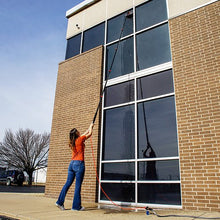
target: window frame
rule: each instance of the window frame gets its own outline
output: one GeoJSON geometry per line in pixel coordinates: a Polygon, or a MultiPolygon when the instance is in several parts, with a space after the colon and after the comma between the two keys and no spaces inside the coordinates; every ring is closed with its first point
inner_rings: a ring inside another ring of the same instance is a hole
{"type": "MultiPolygon", "coordinates": [[[[107,87],[129,81],[134,79],[134,101],[106,107],[105,108],[103,100],[102,106],[101,128],[100,164],[99,169],[100,183],[135,183],[135,202],[128,204],[133,205],[145,206],[147,204],[138,203],[138,184],[145,183],[156,183],[154,184],[163,183],[176,183],[180,185],[180,194],[181,200],[181,176],[180,169],[179,152],[178,133],[177,129],[177,145],[178,156],[172,157],[150,158],[138,158],[138,151],[137,153],[138,146],[137,133],[138,129],[137,120],[137,107],[138,103],[160,98],[172,96],[176,97],[175,96],[175,90],[171,93],[145,99],[137,100],[137,79],[153,74],[172,69],[172,53],[171,56],[171,61],[164,63],[145,69],[141,70],[137,70],[136,56],[136,35],[161,25],[168,23],[168,20],[163,21],[150,27],[145,28],[136,32],[136,24],[135,17],[136,7],[142,4],[142,3],[136,6],[133,6],[133,28],[134,32],[131,34],[121,38],[120,40],[124,40],[130,37],[133,37],[134,43],[134,72],[111,79],[107,80],[107,87]],[[103,140],[104,125],[103,124],[104,111],[108,109],[130,105],[135,104],[135,159],[115,160],[102,160],[103,140]],[[138,180],[138,163],[144,161],[151,161],[154,160],[158,161],[171,160],[179,160],[179,172],[180,180],[162,181],[154,181],[138,180]],[[135,162],[135,180],[101,180],[102,170],[102,164],[109,163],[117,163],[119,162],[121,163],[126,162],[135,162]]],[[[107,35],[105,39],[104,52],[104,60],[103,73],[105,73],[106,61],[106,47],[119,41],[119,39],[111,42],[106,41],[107,35]]],[[[155,208],[156,207],[182,208],[182,199],[181,201],[181,205],[159,204],[154,204],[155,208]]],[[[103,203],[111,204],[111,202],[106,200],[101,200],[101,189],[99,186],[98,195],[98,202],[103,203]]],[[[117,202],[114,203],[118,204],[127,205],[128,203],[115,201],[117,202]]],[[[106,83],[105,74],[103,74],[103,86],[106,83]]],[[[107,19],[106,21],[106,36],[107,34],[107,19]]],[[[106,97],[104,93],[103,99],[106,97]]],[[[168,13],[168,6],[167,8],[167,15],[168,13]]]]}

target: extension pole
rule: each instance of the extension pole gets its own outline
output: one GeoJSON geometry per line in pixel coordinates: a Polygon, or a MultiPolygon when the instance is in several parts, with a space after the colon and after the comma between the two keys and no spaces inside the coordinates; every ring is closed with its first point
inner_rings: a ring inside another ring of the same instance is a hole
{"type": "Polygon", "coordinates": [[[114,54],[110,67],[110,70],[109,68],[108,72],[105,82],[103,89],[101,93],[99,101],[95,114],[93,118],[93,123],[94,125],[97,115],[97,114],[101,106],[102,101],[103,97],[107,84],[111,71],[112,68],[115,60],[116,56],[119,46],[119,44],[120,44],[123,32],[126,20],[127,17],[131,15],[130,14],[129,11],[125,16],[122,28],[120,33],[119,40],[117,44],[117,48],[116,46],[114,54]]]}

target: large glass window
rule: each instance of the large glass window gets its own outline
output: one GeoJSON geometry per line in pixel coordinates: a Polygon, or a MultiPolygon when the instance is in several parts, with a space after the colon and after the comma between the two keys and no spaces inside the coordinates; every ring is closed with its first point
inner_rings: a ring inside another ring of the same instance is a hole
{"type": "Polygon", "coordinates": [[[111,109],[105,110],[104,117],[104,132],[103,151],[103,155],[102,159],[105,160],[114,160],[131,159],[135,157],[135,135],[134,112],[134,105],[128,105],[128,106],[111,109]]]}
{"type": "MultiPolygon", "coordinates": [[[[135,184],[129,183],[103,183],[102,186],[104,190],[107,194],[107,195],[111,195],[111,199],[114,201],[130,202],[134,202],[135,200],[135,184]]],[[[108,200],[105,195],[101,192],[101,199],[104,200],[108,200]]]]}
{"type": "Polygon", "coordinates": [[[105,180],[135,180],[135,164],[130,162],[131,163],[127,163],[123,162],[124,163],[104,163],[102,166],[102,179],[105,180]]]}
{"type": "Polygon", "coordinates": [[[67,40],[67,44],[66,53],[65,59],[67,59],[79,54],[80,52],[81,38],[81,34],[79,34],[67,40]]]}
{"type": "Polygon", "coordinates": [[[158,27],[149,30],[139,34],[136,36],[137,44],[137,61],[136,59],[137,66],[137,70],[140,70],[154,66],[167,62],[171,61],[171,55],[170,48],[169,35],[168,24],[165,24],[158,27]]]}
{"type": "Polygon", "coordinates": [[[138,184],[138,202],[143,203],[162,204],[179,205],[181,204],[180,189],[180,184],[167,183],[165,184],[155,184],[150,183],[146,184],[138,184]]]}
{"type": "Polygon", "coordinates": [[[178,148],[176,128],[176,122],[175,105],[174,96],[158,99],[138,104],[138,158],[150,158],[167,157],[178,156],[178,148]],[[147,142],[147,136],[149,140],[150,148],[147,142]],[[146,151],[150,151],[148,155],[146,151]]]}
{"type": "Polygon", "coordinates": [[[84,37],[83,44],[83,52],[84,52],[91,49],[104,44],[104,38],[105,24],[103,23],[100,24],[84,32],[83,39],[84,37]]]}
{"type": "Polygon", "coordinates": [[[149,1],[141,5],[136,8],[136,30],[138,31],[142,29],[146,28],[161,22],[165,20],[167,20],[167,15],[166,0],[151,0],[153,1],[149,1]]]}
{"type": "Polygon", "coordinates": [[[105,106],[110,106],[119,104],[129,102],[134,100],[134,81],[129,81],[124,83],[123,83],[112,86],[106,88],[105,95],[105,106]]]}
{"type": "Polygon", "coordinates": [[[111,79],[120,76],[130,73],[134,71],[134,54],[133,41],[133,37],[132,37],[125,40],[121,41],[118,47],[118,49],[115,56],[115,51],[116,51],[118,43],[115,43],[111,45],[106,47],[106,79],[108,76],[109,73],[109,79],[111,79]],[[114,59],[114,55],[115,57],[115,59],[114,59]],[[111,70],[111,72],[108,71],[111,70]]]}
{"type": "Polygon", "coordinates": [[[123,37],[133,33],[133,12],[134,11],[130,10],[117,16],[113,18],[108,21],[107,29],[107,41],[108,43],[115,40],[119,39],[122,29],[123,25],[124,26],[122,34],[121,38],[122,37],[123,37]]]}

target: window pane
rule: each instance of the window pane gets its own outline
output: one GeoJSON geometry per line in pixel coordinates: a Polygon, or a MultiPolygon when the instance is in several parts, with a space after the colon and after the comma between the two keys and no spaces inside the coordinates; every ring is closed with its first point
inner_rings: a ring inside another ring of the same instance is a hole
{"type": "Polygon", "coordinates": [[[135,180],[135,168],[134,163],[106,163],[102,164],[102,180],[135,180]]]}
{"type": "Polygon", "coordinates": [[[137,35],[137,69],[140,70],[147,68],[167,62],[169,62],[171,59],[170,47],[169,36],[168,24],[165,24],[158,27],[149,30],[137,35]]]}
{"type": "Polygon", "coordinates": [[[104,38],[105,24],[103,23],[100,24],[84,32],[83,37],[83,52],[84,52],[91,49],[104,44],[104,38]]]}
{"type": "Polygon", "coordinates": [[[113,63],[110,74],[108,72],[112,64],[114,54],[117,47],[117,43],[111,45],[106,48],[106,78],[108,73],[109,75],[109,79],[113,78],[130,73],[134,71],[134,61],[133,56],[134,58],[133,51],[134,51],[133,46],[133,37],[131,38],[129,38],[120,42],[119,45],[114,62],[113,63]]]}
{"type": "Polygon", "coordinates": [[[105,106],[110,106],[119,104],[129,102],[134,100],[134,81],[129,81],[124,83],[123,83],[112,86],[106,88],[105,93],[105,106]]]}
{"type": "Polygon", "coordinates": [[[138,98],[138,99],[142,99],[152,97],[161,95],[169,93],[171,93],[174,91],[173,84],[172,70],[166,70],[168,71],[163,71],[163,72],[151,75],[137,79],[137,84],[138,92],[137,90],[138,98]]]}
{"type": "Polygon", "coordinates": [[[138,184],[138,202],[143,203],[163,204],[170,205],[181,205],[180,185],[181,184],[138,184]]]}
{"type": "Polygon", "coordinates": [[[134,118],[134,105],[130,105],[128,106],[106,110],[105,109],[104,116],[104,121],[103,156],[103,160],[108,160],[129,159],[134,159],[135,143],[135,134],[134,129],[135,131],[134,118]]]}
{"type": "Polygon", "coordinates": [[[175,104],[174,97],[166,97],[168,98],[159,99],[138,104],[138,154],[139,158],[146,158],[145,150],[151,151],[150,152],[148,157],[150,158],[165,157],[178,156],[177,130],[176,129],[176,121],[175,104]],[[150,146],[147,147],[147,135],[148,135],[150,146]],[[146,118],[146,123],[144,122],[146,118]],[[145,112],[145,115],[142,113],[145,112]]]}
{"type": "Polygon", "coordinates": [[[67,40],[66,56],[65,59],[71,58],[72,57],[80,53],[81,38],[81,34],[79,34],[67,40]]]}
{"type": "Polygon", "coordinates": [[[123,37],[133,33],[133,14],[132,10],[131,10],[113,18],[108,21],[107,32],[107,43],[108,43],[112,41],[116,40],[120,38],[121,31],[122,29],[123,28],[122,36],[123,37]],[[124,29],[123,27],[123,23],[124,24],[124,29]],[[128,14],[129,12],[129,16],[128,14]],[[125,22],[125,25],[124,23],[125,22]]]}
{"type": "MultiPolygon", "coordinates": [[[[135,186],[134,184],[122,183],[102,183],[102,186],[107,195],[114,201],[130,202],[134,202],[135,200],[135,186]]],[[[104,195],[102,191],[101,192],[101,200],[108,200],[105,195],[104,195]]]]}
{"type": "MultiPolygon", "coordinates": [[[[139,162],[139,180],[180,180],[179,173],[179,161],[177,160],[167,160],[162,161],[151,161],[139,162]]],[[[146,158],[148,158],[150,155],[150,149],[145,152],[144,151],[145,157],[146,158]]]]}
{"type": "Polygon", "coordinates": [[[136,8],[136,30],[138,31],[142,29],[146,28],[161,22],[165,20],[167,20],[167,15],[166,0],[154,0],[152,1],[146,2],[146,3],[136,8]]]}

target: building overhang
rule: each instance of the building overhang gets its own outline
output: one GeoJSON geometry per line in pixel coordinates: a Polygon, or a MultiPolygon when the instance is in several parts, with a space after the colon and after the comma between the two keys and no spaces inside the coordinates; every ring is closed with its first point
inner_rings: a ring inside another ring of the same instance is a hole
{"type": "Polygon", "coordinates": [[[84,0],[84,1],[72,8],[66,12],[66,18],[68,18],[77,13],[88,7],[97,2],[101,0],[84,0]]]}

